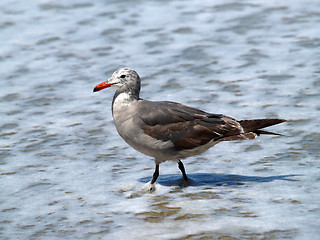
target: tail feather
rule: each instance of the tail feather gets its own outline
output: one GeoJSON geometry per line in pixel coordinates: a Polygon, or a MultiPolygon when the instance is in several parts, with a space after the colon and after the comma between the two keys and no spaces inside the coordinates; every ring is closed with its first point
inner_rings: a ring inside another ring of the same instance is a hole
{"type": "Polygon", "coordinates": [[[264,131],[259,129],[261,129],[267,127],[284,122],[287,120],[281,119],[255,119],[253,120],[243,120],[239,121],[240,124],[244,130],[245,134],[247,132],[254,132],[259,135],[261,134],[265,134],[280,135],[280,134],[264,131]]]}
{"type": "Polygon", "coordinates": [[[264,134],[271,135],[284,136],[283,134],[276,133],[268,131],[261,130],[257,130],[253,132],[256,133],[259,137],[259,135],[264,134]]]}

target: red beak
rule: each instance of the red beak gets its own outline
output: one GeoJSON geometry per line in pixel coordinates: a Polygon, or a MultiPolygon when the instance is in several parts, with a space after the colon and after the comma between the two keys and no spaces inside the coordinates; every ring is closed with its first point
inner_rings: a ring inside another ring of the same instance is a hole
{"type": "Polygon", "coordinates": [[[106,82],[103,82],[97,85],[93,90],[93,92],[96,92],[101,90],[107,88],[111,87],[114,83],[108,83],[108,81],[104,81],[106,82]]]}

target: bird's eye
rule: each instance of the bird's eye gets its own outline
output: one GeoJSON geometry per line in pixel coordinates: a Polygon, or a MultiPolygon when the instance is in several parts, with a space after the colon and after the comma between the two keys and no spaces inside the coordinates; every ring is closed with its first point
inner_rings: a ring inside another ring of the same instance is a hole
{"type": "Polygon", "coordinates": [[[121,75],[120,78],[125,78],[127,76],[125,75],[121,75]]]}

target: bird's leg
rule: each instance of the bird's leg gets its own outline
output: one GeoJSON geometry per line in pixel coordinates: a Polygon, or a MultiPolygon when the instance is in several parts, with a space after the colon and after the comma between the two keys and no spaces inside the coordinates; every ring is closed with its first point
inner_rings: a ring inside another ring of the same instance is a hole
{"type": "Polygon", "coordinates": [[[155,170],[153,174],[153,178],[151,182],[151,184],[154,184],[156,181],[159,175],[159,163],[156,163],[156,165],[155,170]]]}
{"type": "Polygon", "coordinates": [[[184,180],[187,181],[188,179],[188,177],[187,177],[183,163],[179,160],[178,161],[178,166],[182,173],[184,180]]]}

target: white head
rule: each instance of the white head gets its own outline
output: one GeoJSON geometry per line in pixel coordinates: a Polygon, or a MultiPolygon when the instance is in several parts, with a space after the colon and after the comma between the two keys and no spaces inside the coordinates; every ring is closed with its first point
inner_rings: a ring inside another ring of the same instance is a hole
{"type": "Polygon", "coordinates": [[[140,78],[138,74],[134,70],[127,68],[122,68],[117,70],[116,70],[108,80],[99,84],[94,88],[93,92],[99,91],[105,88],[107,88],[113,86],[117,88],[117,92],[128,92],[129,94],[133,94],[138,96],[140,91],[140,78]]]}

